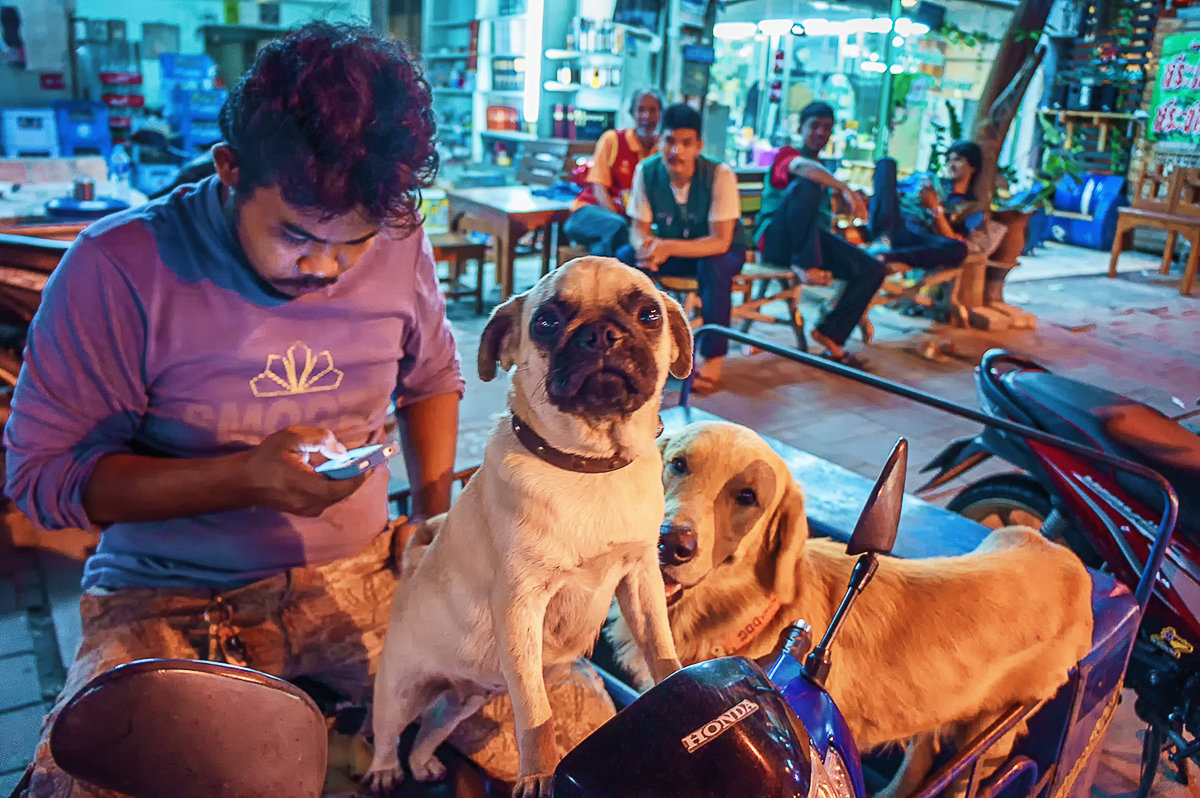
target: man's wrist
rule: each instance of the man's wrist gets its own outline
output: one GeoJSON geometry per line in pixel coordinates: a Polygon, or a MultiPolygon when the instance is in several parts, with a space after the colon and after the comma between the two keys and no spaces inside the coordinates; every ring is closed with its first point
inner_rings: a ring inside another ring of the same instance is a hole
{"type": "Polygon", "coordinates": [[[220,462],[218,469],[223,488],[227,495],[234,497],[238,505],[244,507],[254,507],[261,503],[261,498],[264,492],[257,473],[250,465],[253,449],[247,449],[217,458],[220,462]]]}

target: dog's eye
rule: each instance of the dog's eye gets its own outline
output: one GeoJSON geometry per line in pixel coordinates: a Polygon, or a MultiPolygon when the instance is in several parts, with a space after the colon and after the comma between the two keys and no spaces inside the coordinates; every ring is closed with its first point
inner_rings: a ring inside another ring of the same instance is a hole
{"type": "Polygon", "coordinates": [[[735,497],[735,501],[738,505],[745,506],[753,506],[757,505],[757,497],[754,490],[747,488],[739,491],[735,497]]]}
{"type": "Polygon", "coordinates": [[[653,305],[648,305],[640,311],[639,319],[642,324],[649,327],[657,326],[661,321],[661,314],[659,308],[653,305]]]}
{"type": "Polygon", "coordinates": [[[548,308],[544,308],[539,310],[532,320],[532,331],[534,336],[541,337],[546,337],[552,335],[558,330],[561,325],[561,320],[557,313],[552,309],[548,308]]]}
{"type": "Polygon", "coordinates": [[[683,475],[687,473],[687,463],[685,458],[681,457],[675,457],[670,462],[670,468],[672,472],[678,475],[683,475]]]}

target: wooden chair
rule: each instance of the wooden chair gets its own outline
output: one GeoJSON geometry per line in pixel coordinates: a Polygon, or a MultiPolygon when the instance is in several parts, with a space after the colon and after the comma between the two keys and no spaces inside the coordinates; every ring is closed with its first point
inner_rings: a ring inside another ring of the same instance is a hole
{"type": "Polygon", "coordinates": [[[1138,227],[1150,227],[1164,230],[1167,234],[1160,273],[1168,274],[1177,238],[1182,235],[1191,245],[1180,288],[1182,294],[1189,295],[1194,284],[1200,259],[1200,168],[1171,167],[1161,163],[1150,164],[1147,160],[1135,188],[1130,206],[1119,210],[1115,236],[1111,252],[1108,277],[1115,277],[1117,263],[1120,253],[1131,246],[1133,231],[1138,227]]]}
{"type": "Polygon", "coordinates": [[[590,250],[586,247],[568,242],[564,244],[559,245],[557,251],[557,266],[561,266],[567,262],[573,259],[586,256],[590,254],[590,250]]]}
{"type": "Polygon", "coordinates": [[[561,178],[569,149],[569,141],[559,139],[558,140],[530,141],[522,144],[522,156],[518,164],[517,182],[527,185],[550,186],[561,178]]]}
{"type": "MultiPolygon", "coordinates": [[[[564,139],[528,141],[522,144],[522,154],[518,166],[516,178],[517,182],[525,185],[541,187],[550,186],[562,179],[571,143],[564,139]]],[[[549,231],[538,229],[530,233],[528,242],[517,247],[517,255],[526,255],[541,251],[541,247],[550,245],[540,240],[550,238],[549,231]]]]}
{"type": "Polygon", "coordinates": [[[471,232],[487,232],[472,224],[471,216],[459,214],[451,223],[449,232],[429,235],[434,252],[435,263],[447,262],[449,267],[447,276],[438,276],[444,286],[443,293],[449,300],[464,297],[474,297],[476,315],[483,315],[484,264],[487,258],[487,245],[476,241],[464,234],[471,232]],[[473,260],[477,263],[474,286],[464,284],[463,279],[466,275],[466,262],[473,260]]]}
{"type": "MultiPolygon", "coordinates": [[[[791,325],[799,350],[808,351],[804,319],[799,304],[802,288],[799,277],[791,270],[748,262],[741,273],[733,278],[731,294],[735,299],[731,315],[731,326],[740,323],[741,332],[748,332],[754,322],[791,325]],[[763,306],[782,301],[787,304],[787,315],[782,317],[762,312],[763,306]]],[[[660,276],[651,275],[663,290],[675,296],[683,307],[686,316],[692,320],[692,326],[697,327],[702,323],[698,313],[701,308],[698,280],[694,277],[660,276]]]]}

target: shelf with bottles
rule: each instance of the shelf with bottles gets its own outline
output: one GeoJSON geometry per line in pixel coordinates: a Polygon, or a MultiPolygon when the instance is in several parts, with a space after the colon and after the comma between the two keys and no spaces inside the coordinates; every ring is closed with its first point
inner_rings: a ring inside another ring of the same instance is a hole
{"type": "Polygon", "coordinates": [[[554,49],[547,49],[544,54],[545,58],[552,61],[605,61],[618,62],[624,59],[621,54],[607,51],[592,52],[576,50],[554,49]]]}
{"type": "Polygon", "coordinates": [[[482,137],[506,141],[517,142],[527,142],[539,140],[535,134],[521,131],[505,130],[485,130],[480,132],[482,137]]]}
{"type": "Polygon", "coordinates": [[[544,82],[543,87],[547,92],[568,92],[584,90],[620,92],[623,67],[619,64],[586,67],[582,66],[572,66],[564,60],[554,73],[544,82]]]}
{"type": "Polygon", "coordinates": [[[558,52],[578,53],[582,56],[589,55],[621,55],[625,48],[625,32],[623,27],[617,25],[611,20],[596,20],[577,16],[571,19],[566,34],[566,49],[558,52]]]}
{"type": "Polygon", "coordinates": [[[490,93],[507,92],[522,92],[525,86],[526,60],[524,56],[504,54],[491,54],[490,58],[491,76],[491,86],[490,93]]]}
{"type": "Polygon", "coordinates": [[[596,141],[605,130],[615,128],[618,113],[615,109],[574,107],[570,105],[554,104],[552,111],[552,120],[551,137],[571,140],[596,141]]]}
{"type": "Polygon", "coordinates": [[[468,68],[469,64],[465,61],[457,60],[437,60],[429,63],[426,68],[426,78],[434,91],[447,95],[461,94],[466,95],[472,94],[476,86],[476,72],[468,68]]]}

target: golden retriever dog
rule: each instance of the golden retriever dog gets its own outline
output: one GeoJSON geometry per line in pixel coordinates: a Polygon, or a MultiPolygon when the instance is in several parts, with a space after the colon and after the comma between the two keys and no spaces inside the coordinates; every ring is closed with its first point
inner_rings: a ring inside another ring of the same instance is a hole
{"type": "Polygon", "coordinates": [[[507,409],[489,439],[482,463],[448,513],[432,519],[408,544],[374,688],[374,757],[366,782],[374,790],[388,790],[401,776],[396,740],[407,724],[421,718],[409,763],[416,780],[440,779],[446,771],[433,752],[459,722],[475,713],[488,699],[507,690],[512,700],[519,770],[514,796],[549,796],[552,773],[559,759],[544,675],[552,667],[569,664],[592,649],[615,594],[654,679],[664,678],[679,667],[669,628],[657,547],[664,506],[660,485],[661,456],[656,444],[660,395],[669,372],[685,377],[692,368],[692,338],[681,308],[640,272],[609,258],[587,257],[573,260],[495,310],[482,335],[477,368],[485,381],[515,366],[507,409]]]}
{"type": "MultiPolygon", "coordinates": [[[[1092,629],[1090,576],[1074,554],[1024,527],[993,531],[971,555],[911,560],[886,557],[848,616],[833,647],[833,666],[826,685],[863,752],[893,743],[906,743],[905,762],[883,795],[906,796],[922,783],[942,741],[967,742],[1008,708],[1053,696],[1077,661],[1090,649],[1092,629]]],[[[838,541],[809,538],[803,494],[781,457],[750,429],[725,422],[703,422],[660,438],[666,501],[660,554],[676,648],[684,665],[730,653],[758,658],[773,651],[785,626],[801,618],[812,626],[814,644],[825,631],[846,589],[855,560],[838,541]]],[[[625,663],[637,662],[617,626],[618,657],[625,663]]],[[[1007,757],[1010,740],[988,758],[1007,757]]]]}

